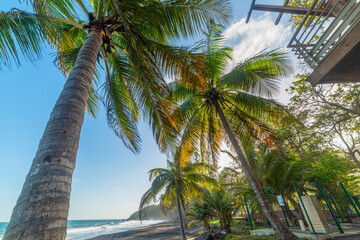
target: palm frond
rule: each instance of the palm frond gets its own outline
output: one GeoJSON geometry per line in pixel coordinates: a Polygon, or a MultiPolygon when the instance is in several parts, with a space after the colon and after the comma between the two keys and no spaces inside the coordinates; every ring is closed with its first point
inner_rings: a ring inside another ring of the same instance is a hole
{"type": "Polygon", "coordinates": [[[30,3],[33,7],[35,13],[51,16],[58,18],[68,19],[68,20],[76,22],[78,18],[74,5],[72,0],[64,0],[60,1],[54,0],[20,0],[27,3],[30,3]]]}
{"type": "Polygon", "coordinates": [[[155,201],[155,197],[156,197],[153,193],[151,188],[148,190],[147,190],[141,198],[139,206],[139,218],[142,222],[145,211],[145,207],[149,205],[153,201],[155,201]]]}
{"type": "Polygon", "coordinates": [[[94,89],[93,84],[90,89],[89,96],[87,100],[87,111],[92,117],[96,118],[96,116],[99,110],[99,104],[100,96],[98,92],[94,89]]]}
{"type": "Polygon", "coordinates": [[[250,58],[239,64],[227,74],[222,77],[222,81],[229,89],[249,91],[254,94],[263,95],[269,97],[278,92],[280,82],[278,78],[288,76],[292,68],[291,66],[291,62],[284,51],[276,50],[266,52],[261,52],[253,57],[250,58]]]}
{"type": "Polygon", "coordinates": [[[211,20],[215,20],[218,23],[223,25],[227,24],[230,16],[230,1],[226,0],[194,0],[190,1],[186,0],[168,0],[164,2],[166,5],[165,7],[168,17],[163,19],[162,25],[171,30],[177,36],[181,35],[187,37],[198,34],[202,31],[205,32],[207,23],[211,20]],[[178,17],[181,16],[182,20],[180,22],[178,17]]]}
{"type": "Polygon", "coordinates": [[[5,66],[6,67],[11,68],[14,62],[16,66],[20,66],[20,52],[28,61],[34,61],[41,57],[41,52],[47,39],[54,34],[54,28],[52,25],[52,21],[38,17],[37,15],[16,9],[13,9],[8,12],[0,12],[0,70],[5,66]]]}
{"type": "Polygon", "coordinates": [[[140,152],[140,136],[137,127],[137,106],[131,97],[131,93],[127,84],[126,79],[123,78],[123,73],[126,72],[126,65],[120,58],[114,55],[110,59],[114,70],[110,72],[110,76],[108,76],[108,80],[105,85],[105,96],[104,103],[106,110],[108,123],[110,127],[119,138],[121,138],[125,146],[135,153],[140,152]]]}

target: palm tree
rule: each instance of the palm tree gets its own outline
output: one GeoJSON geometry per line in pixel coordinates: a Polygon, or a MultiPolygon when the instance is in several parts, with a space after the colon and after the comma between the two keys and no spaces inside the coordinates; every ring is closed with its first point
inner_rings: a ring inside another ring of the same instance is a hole
{"type": "Polygon", "coordinates": [[[209,222],[215,215],[211,208],[210,204],[208,202],[199,200],[200,199],[196,199],[195,201],[191,203],[190,211],[188,212],[187,217],[190,221],[189,224],[189,228],[194,225],[203,224],[204,226],[208,231],[208,233],[215,233],[214,229],[213,228],[209,222]]]}
{"type": "Polygon", "coordinates": [[[214,213],[214,217],[215,215],[220,221],[221,230],[223,230],[227,232],[227,233],[231,233],[231,228],[230,228],[233,216],[238,209],[238,205],[235,202],[235,200],[233,196],[224,189],[220,189],[218,190],[213,191],[205,190],[204,193],[205,197],[205,202],[206,204],[211,206],[210,207],[214,213]]]}
{"type": "MultiPolygon", "coordinates": [[[[210,18],[215,18],[223,23],[228,19],[229,1],[213,0],[124,0],[120,1],[112,0],[61,0],[24,0],[33,4],[34,13],[14,10],[4,15],[2,25],[8,26],[0,36],[0,53],[6,52],[16,60],[16,48],[13,44],[17,39],[23,53],[35,57],[40,51],[41,38],[48,42],[58,50],[58,65],[68,78],[51,114],[29,172],[5,233],[4,240],[13,239],[65,239],[72,178],[79,144],[80,134],[86,107],[91,114],[97,110],[99,97],[94,88],[93,81],[97,63],[101,62],[106,70],[106,80],[101,85],[109,125],[132,151],[138,152],[140,148],[140,140],[136,125],[142,112],[144,118],[148,120],[161,150],[166,150],[167,144],[173,141],[174,124],[169,115],[168,89],[162,73],[197,81],[195,60],[199,57],[193,57],[185,50],[167,45],[167,41],[182,36],[187,37],[198,33],[210,18]]],[[[10,61],[1,55],[1,59],[6,63],[10,61]]]]}
{"type": "Polygon", "coordinates": [[[223,72],[230,57],[231,49],[223,46],[224,40],[221,35],[221,27],[212,25],[205,39],[197,44],[194,49],[205,55],[207,70],[201,75],[205,82],[202,86],[190,87],[177,81],[171,85],[173,98],[181,104],[175,115],[183,117],[183,143],[190,143],[196,147],[200,147],[200,151],[211,150],[215,163],[219,152],[221,141],[224,140],[229,143],[235,152],[248,179],[266,215],[277,232],[282,239],[299,239],[293,233],[284,226],[276,216],[269,202],[263,192],[259,181],[254,170],[247,161],[241,146],[251,139],[263,139],[267,141],[273,137],[273,133],[265,121],[275,120],[279,114],[279,103],[261,96],[271,97],[273,92],[277,90],[279,84],[278,77],[287,76],[290,69],[289,61],[283,52],[279,51],[263,52],[238,64],[227,73],[223,72]]]}
{"type": "Polygon", "coordinates": [[[174,162],[167,160],[168,168],[157,168],[149,171],[149,178],[152,183],[151,188],[142,196],[139,208],[140,220],[142,215],[142,211],[146,205],[149,205],[164,189],[164,193],[161,197],[161,203],[166,209],[173,207],[173,203],[176,203],[176,209],[177,207],[181,235],[183,240],[186,240],[184,221],[183,209],[185,209],[185,203],[191,199],[201,194],[204,186],[208,186],[210,184],[216,184],[215,180],[207,176],[208,174],[209,166],[202,163],[185,163],[182,167],[178,158],[174,158],[174,162]]]}

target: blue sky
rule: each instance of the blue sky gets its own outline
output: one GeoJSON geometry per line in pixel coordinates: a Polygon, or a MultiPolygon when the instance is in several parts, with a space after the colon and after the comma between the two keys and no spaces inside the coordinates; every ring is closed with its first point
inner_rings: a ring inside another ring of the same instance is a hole
{"type": "MultiPolygon", "coordinates": [[[[116,137],[106,124],[102,108],[96,120],[86,115],[82,131],[76,167],[73,180],[70,212],[69,219],[111,219],[126,218],[137,209],[141,196],[150,186],[147,172],[153,168],[166,166],[166,156],[159,152],[148,126],[145,122],[139,126],[142,137],[142,154],[135,155],[123,146],[121,140],[116,137]]],[[[20,68],[15,67],[11,70],[5,69],[0,73],[0,105],[1,109],[0,128],[0,221],[8,221],[37,148],[40,139],[53,106],[61,90],[65,80],[64,76],[59,72],[54,64],[52,55],[55,51],[47,47],[43,54],[43,58],[35,63],[23,62],[20,68]]],[[[252,24],[245,26],[240,20],[245,18],[252,0],[233,0],[233,24],[226,33],[229,38],[229,42],[237,51],[234,56],[237,60],[260,51],[262,47],[285,46],[287,36],[289,29],[283,25],[276,27],[272,25],[272,19],[277,16],[257,12],[253,13],[252,24]],[[262,43],[256,45],[256,40],[262,43]],[[262,32],[267,35],[261,36],[262,32]]],[[[6,11],[14,7],[22,9],[27,8],[16,1],[0,1],[0,11],[6,11]]],[[[259,0],[258,3],[281,4],[283,0],[259,0]]],[[[221,163],[226,164],[227,159],[223,159],[221,163]]],[[[286,80],[285,88],[291,80],[286,80]]]]}

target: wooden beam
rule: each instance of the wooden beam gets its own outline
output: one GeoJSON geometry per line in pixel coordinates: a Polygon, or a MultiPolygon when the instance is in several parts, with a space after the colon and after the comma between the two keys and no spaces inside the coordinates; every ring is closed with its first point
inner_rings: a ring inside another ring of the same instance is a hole
{"type": "MultiPolygon", "coordinates": [[[[253,10],[266,11],[284,13],[296,14],[301,15],[306,15],[307,13],[310,9],[309,7],[304,7],[284,6],[265,5],[261,4],[254,4],[253,9],[252,7],[253,10]]],[[[327,15],[329,11],[327,10],[324,11],[324,13],[322,13],[323,9],[319,9],[319,12],[317,8],[313,9],[310,15],[314,15],[318,16],[322,14],[325,16],[327,15]]]]}
{"type": "Polygon", "coordinates": [[[353,83],[360,82],[360,71],[359,66],[350,66],[350,67],[342,69],[340,69],[340,68],[335,71],[330,73],[326,76],[323,79],[321,83],[323,84],[340,83],[353,83]]]}
{"type": "Polygon", "coordinates": [[[250,19],[254,5],[255,5],[255,0],[253,0],[250,7],[246,20],[246,23],[248,23],[250,19]]]}
{"type": "MultiPolygon", "coordinates": [[[[358,52],[360,52],[360,21],[350,31],[331,51],[323,60],[315,70],[310,75],[307,80],[314,86],[318,84],[334,82],[337,77],[339,77],[338,81],[339,83],[344,82],[345,79],[341,79],[339,75],[340,72],[343,71],[346,66],[352,65],[359,68],[360,67],[357,62],[360,60],[358,56],[358,52]],[[345,64],[344,59],[348,59],[345,64]]],[[[354,74],[352,82],[358,82],[360,77],[360,76],[354,74]]],[[[346,82],[351,80],[349,74],[346,78],[346,82]]]]}
{"type": "MultiPolygon", "coordinates": [[[[279,14],[275,22],[275,26],[276,24],[277,26],[280,21],[282,17],[283,13],[282,12],[280,13],[279,14]]],[[[282,6],[287,6],[287,5],[289,1],[290,0],[285,0],[284,5],[282,6]]]]}

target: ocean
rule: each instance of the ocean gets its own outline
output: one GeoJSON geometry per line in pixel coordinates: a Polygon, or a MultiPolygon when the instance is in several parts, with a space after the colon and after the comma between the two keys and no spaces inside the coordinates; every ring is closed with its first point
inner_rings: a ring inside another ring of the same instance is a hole
{"type": "MultiPolygon", "coordinates": [[[[160,220],[146,220],[142,221],[142,225],[139,220],[128,220],[116,219],[114,220],[69,220],[68,223],[67,236],[66,240],[79,240],[86,239],[102,235],[125,231],[131,229],[143,226],[164,222],[160,220]]],[[[7,224],[8,223],[0,222],[0,240],[1,240],[4,234],[7,224]]]]}

